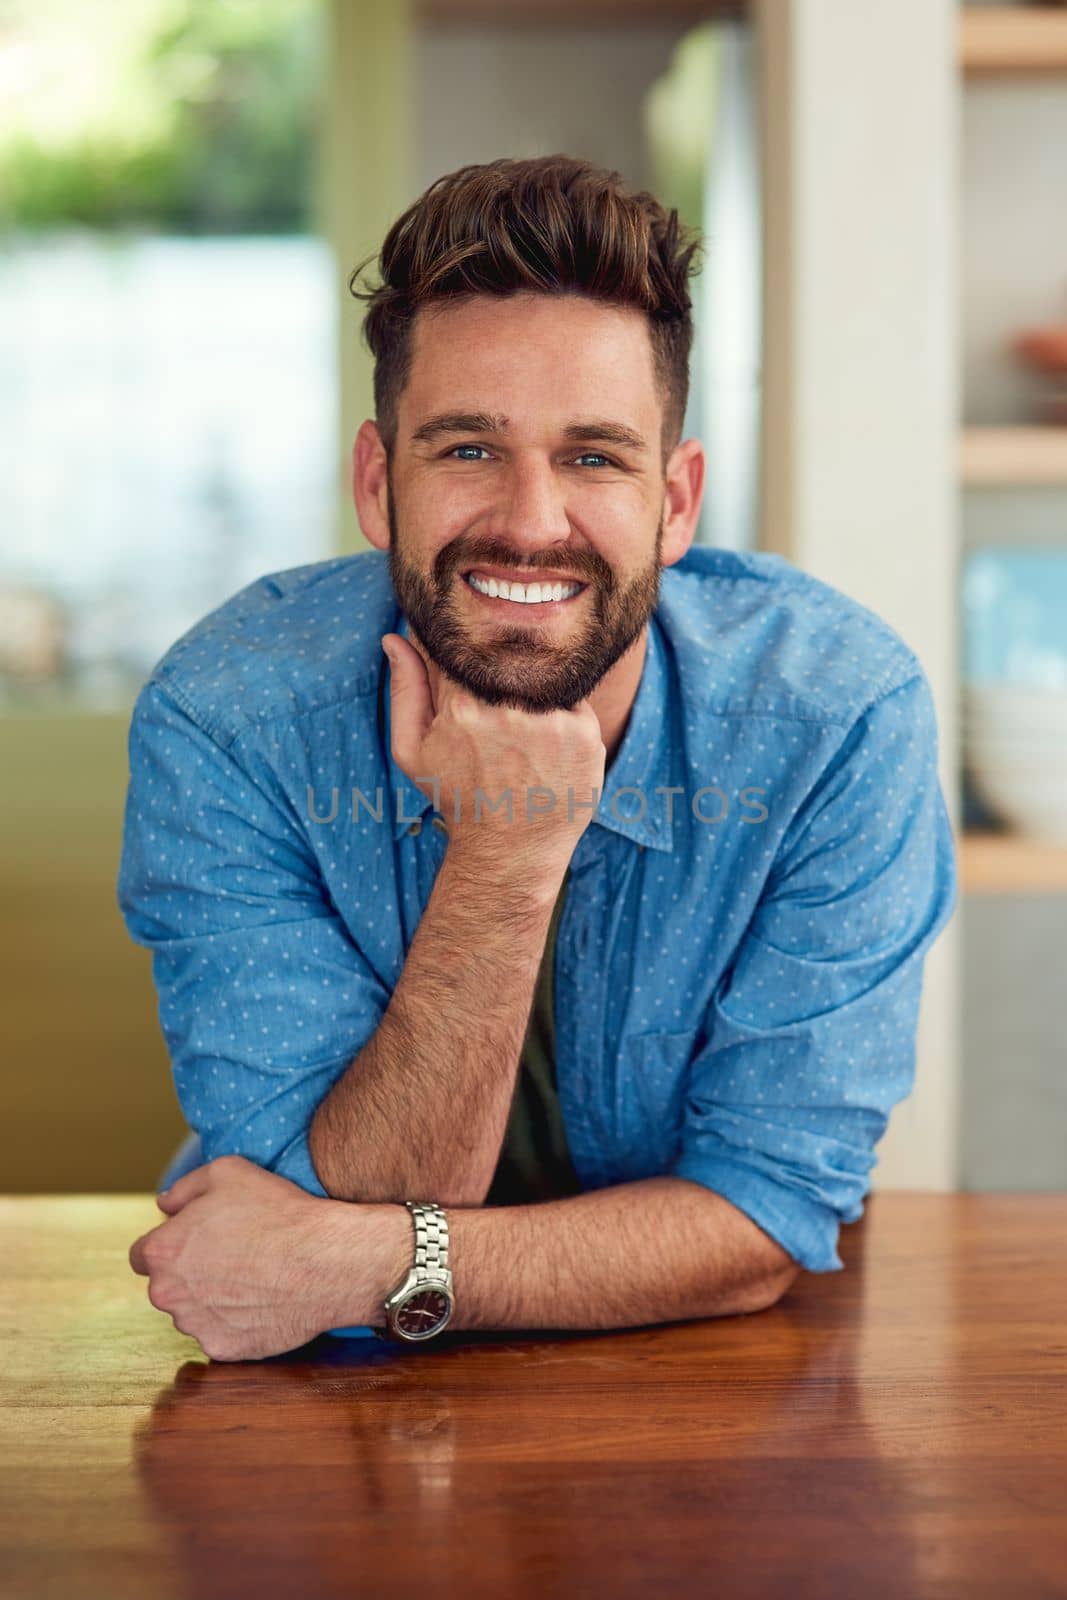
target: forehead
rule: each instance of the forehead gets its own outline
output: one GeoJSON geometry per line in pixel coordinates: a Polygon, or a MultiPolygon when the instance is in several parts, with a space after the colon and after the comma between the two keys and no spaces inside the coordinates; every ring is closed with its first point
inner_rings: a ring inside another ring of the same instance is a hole
{"type": "Polygon", "coordinates": [[[413,427],[426,412],[455,403],[521,414],[524,394],[543,405],[547,396],[562,410],[583,409],[609,398],[626,404],[642,422],[659,413],[648,317],[635,307],[610,305],[572,292],[556,296],[522,293],[508,296],[478,295],[457,303],[433,303],[420,309],[414,323],[411,370],[401,403],[413,427]]]}

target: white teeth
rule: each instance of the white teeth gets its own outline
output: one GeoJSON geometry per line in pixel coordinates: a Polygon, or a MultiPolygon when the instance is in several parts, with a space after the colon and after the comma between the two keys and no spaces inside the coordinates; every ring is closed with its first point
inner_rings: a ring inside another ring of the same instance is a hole
{"type": "Polygon", "coordinates": [[[545,601],[566,599],[579,592],[582,586],[577,583],[571,584],[557,583],[531,584],[511,583],[493,578],[483,579],[473,574],[469,574],[466,581],[479,592],[494,598],[505,598],[517,603],[537,604],[545,601]]]}

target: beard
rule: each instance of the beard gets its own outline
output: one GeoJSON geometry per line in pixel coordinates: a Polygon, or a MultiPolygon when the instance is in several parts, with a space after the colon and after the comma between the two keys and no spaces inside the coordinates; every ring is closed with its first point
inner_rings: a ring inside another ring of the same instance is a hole
{"type": "Polygon", "coordinates": [[[388,499],[390,576],[403,613],[433,663],[448,678],[485,703],[538,712],[573,708],[590,694],[641,633],[658,603],[661,567],[662,516],[657,530],[652,560],[624,585],[607,563],[594,552],[572,552],[562,562],[548,550],[540,561],[529,552],[520,559],[502,543],[480,542],[476,547],[457,540],[437,553],[428,577],[406,559],[401,548],[390,476],[388,499]],[[547,570],[562,564],[588,587],[570,603],[583,608],[573,636],[564,643],[552,642],[543,624],[515,625],[497,624],[488,639],[475,637],[461,615],[456,589],[456,575],[480,564],[547,570]]]}

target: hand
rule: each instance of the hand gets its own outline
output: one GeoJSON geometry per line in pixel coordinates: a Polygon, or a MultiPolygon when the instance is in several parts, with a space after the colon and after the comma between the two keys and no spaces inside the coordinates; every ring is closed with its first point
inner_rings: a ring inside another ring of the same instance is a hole
{"type": "Polygon", "coordinates": [[[450,852],[468,855],[481,871],[499,870],[508,882],[540,874],[557,885],[579,839],[592,818],[591,802],[602,797],[606,758],[599,721],[588,699],[580,700],[574,709],[534,713],[510,706],[489,705],[453,683],[400,634],[385,634],[394,656],[390,678],[393,759],[425,796],[434,800],[449,826],[450,852]],[[511,796],[511,820],[505,804],[489,809],[508,790],[511,796]],[[481,790],[480,816],[474,819],[475,788],[481,790]],[[568,819],[568,789],[573,792],[573,819],[568,819]],[[425,780],[437,778],[439,793],[425,780]]]}
{"type": "MultiPolygon", "coordinates": [[[[352,1324],[351,1308],[361,1300],[356,1281],[361,1271],[359,1214],[381,1209],[323,1199],[239,1156],[225,1156],[188,1172],[156,1200],[168,1219],[136,1240],[128,1252],[132,1270],[149,1278],[148,1299],[158,1309],[170,1314],[177,1330],[195,1337],[208,1357],[225,1361],[257,1359],[295,1349],[332,1327],[352,1324]]],[[[368,1306],[378,1285],[367,1285],[368,1306]]]]}

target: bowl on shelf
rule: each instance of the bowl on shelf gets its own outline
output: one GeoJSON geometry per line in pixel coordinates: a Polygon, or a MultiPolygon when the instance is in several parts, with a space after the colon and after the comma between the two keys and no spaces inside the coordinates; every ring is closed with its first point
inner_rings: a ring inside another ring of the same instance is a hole
{"type": "Polygon", "coordinates": [[[985,548],[971,553],[965,561],[962,584],[964,652],[962,677],[966,683],[999,684],[1027,687],[1067,687],[1067,548],[1030,547],[1026,548],[985,548]]]}
{"type": "Polygon", "coordinates": [[[1005,825],[1033,837],[1067,843],[1067,550],[1016,549],[976,551],[966,562],[963,587],[964,627],[964,680],[960,699],[963,764],[982,803],[1005,825]]]}
{"type": "Polygon", "coordinates": [[[1017,335],[1013,342],[1014,353],[1037,375],[1040,386],[1039,399],[1044,421],[1051,425],[1062,425],[1067,422],[1067,325],[1055,325],[1048,327],[1026,330],[1017,335]]]}
{"type": "Polygon", "coordinates": [[[1067,845],[1067,801],[1064,797],[1065,779],[1059,775],[1021,773],[1010,764],[1000,766],[993,761],[969,766],[970,775],[980,798],[994,816],[1011,830],[1035,839],[1067,845]]]}
{"type": "Polygon", "coordinates": [[[964,734],[1003,740],[1015,743],[1028,741],[1043,747],[1059,744],[1067,748],[1067,688],[1013,684],[968,682],[964,684],[962,702],[962,724],[964,734]]]}

